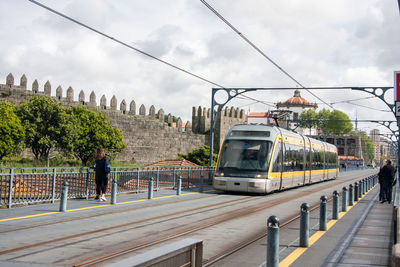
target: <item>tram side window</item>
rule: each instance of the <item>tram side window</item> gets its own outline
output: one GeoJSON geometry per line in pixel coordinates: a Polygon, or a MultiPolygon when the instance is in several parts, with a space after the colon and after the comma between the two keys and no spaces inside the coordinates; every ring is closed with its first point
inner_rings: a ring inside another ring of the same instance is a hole
{"type": "Polygon", "coordinates": [[[313,159],[312,164],[313,168],[311,169],[316,170],[323,169],[324,163],[324,156],[322,151],[314,150],[313,148],[313,159]]]}
{"type": "Polygon", "coordinates": [[[329,162],[329,168],[333,169],[336,168],[337,168],[337,157],[336,153],[332,152],[328,152],[329,162]]]}
{"type": "Polygon", "coordinates": [[[281,146],[280,144],[277,144],[276,148],[274,152],[272,163],[272,172],[281,172],[282,159],[281,146]]]}
{"type": "Polygon", "coordinates": [[[288,144],[284,144],[285,148],[284,159],[284,171],[299,171],[303,170],[304,160],[304,151],[303,147],[295,145],[288,144]]]}
{"type": "Polygon", "coordinates": [[[310,157],[311,155],[310,150],[310,149],[307,148],[305,155],[306,153],[306,170],[311,170],[312,166],[310,160],[311,162],[310,157]]]}

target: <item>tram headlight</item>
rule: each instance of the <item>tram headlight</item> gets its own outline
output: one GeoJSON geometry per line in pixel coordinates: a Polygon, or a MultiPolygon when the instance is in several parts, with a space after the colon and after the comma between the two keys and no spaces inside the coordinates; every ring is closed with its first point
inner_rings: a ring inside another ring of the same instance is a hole
{"type": "Polygon", "coordinates": [[[258,179],[262,178],[262,175],[261,174],[257,174],[256,176],[255,174],[255,178],[259,178],[258,179]]]}
{"type": "Polygon", "coordinates": [[[217,171],[216,176],[224,177],[224,173],[222,172],[218,172],[217,171]]]}

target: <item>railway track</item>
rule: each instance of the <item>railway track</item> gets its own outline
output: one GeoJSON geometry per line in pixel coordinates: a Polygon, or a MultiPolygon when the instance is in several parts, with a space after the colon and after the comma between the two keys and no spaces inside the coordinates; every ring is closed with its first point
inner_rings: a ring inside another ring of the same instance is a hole
{"type": "MultiPolygon", "coordinates": [[[[0,260],[6,260],[17,261],[39,256],[49,250],[59,249],[71,247],[82,247],[99,240],[117,239],[121,237],[119,242],[107,244],[107,249],[95,250],[91,253],[79,253],[72,258],[60,258],[52,263],[57,264],[80,266],[93,266],[103,265],[151,247],[156,246],[186,236],[197,235],[203,231],[209,231],[218,226],[256,214],[264,212],[283,203],[292,201],[334,187],[347,185],[362,177],[355,177],[350,180],[336,180],[312,186],[306,190],[291,190],[290,194],[274,194],[263,197],[238,195],[234,196],[226,195],[208,195],[204,198],[182,199],[177,202],[160,204],[140,207],[124,208],[120,210],[105,211],[99,216],[106,220],[110,217],[121,218],[122,223],[111,223],[107,226],[88,230],[84,227],[81,231],[41,240],[37,237],[35,242],[0,250],[0,260]],[[150,212],[152,208],[169,209],[173,206],[186,206],[186,208],[173,211],[167,211],[155,216],[142,216],[146,212],[150,212]],[[142,214],[140,219],[127,218],[135,214],[142,214]],[[194,202],[200,203],[200,199],[203,205],[194,205],[194,202]],[[122,238],[130,235],[136,238],[122,238]]],[[[204,266],[209,266],[221,259],[241,249],[255,240],[259,240],[266,233],[258,233],[238,240],[216,253],[207,253],[204,262],[204,266]]],[[[49,228],[59,227],[65,224],[83,223],[93,218],[88,214],[80,218],[75,217],[42,224],[38,222],[34,225],[14,228],[7,233],[30,231],[50,231],[49,228]]],[[[282,224],[295,219],[294,215],[283,219],[282,224]]],[[[1,231],[0,236],[6,232],[1,231]]]]}

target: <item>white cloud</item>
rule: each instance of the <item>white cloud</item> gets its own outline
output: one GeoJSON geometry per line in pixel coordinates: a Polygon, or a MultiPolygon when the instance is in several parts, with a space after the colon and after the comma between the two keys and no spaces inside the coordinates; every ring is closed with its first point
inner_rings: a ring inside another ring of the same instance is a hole
{"type": "MultiPolygon", "coordinates": [[[[400,27],[397,1],[359,0],[339,0],[330,2],[313,0],[308,1],[250,0],[246,1],[208,0],[210,4],[269,57],[302,84],[308,86],[390,86],[393,82],[393,70],[400,70],[400,54],[398,50],[400,42],[400,27]]],[[[0,80],[12,71],[17,81],[24,72],[27,76],[29,85],[36,78],[41,86],[49,79],[54,89],[60,84],[65,90],[71,85],[75,90],[75,98],[82,89],[88,98],[91,91],[95,91],[98,101],[104,93],[108,100],[115,94],[119,102],[135,100],[138,107],[143,104],[148,108],[152,105],[187,121],[191,119],[192,106],[210,106],[212,84],[202,81],[154,60],[51,13],[29,2],[6,0],[0,2],[0,10],[4,11],[0,19],[0,80]]],[[[145,1],[77,0],[54,1],[42,0],[41,2],[119,40],[221,85],[229,87],[297,87],[296,83],[252,48],[199,1],[181,0],[169,2],[162,0],[145,1]]],[[[348,104],[338,104],[334,106],[346,112],[353,118],[367,115],[372,119],[388,118],[388,114],[348,104]]],[[[361,92],[319,91],[313,92],[329,103],[369,95],[361,92]]],[[[293,91],[257,91],[247,95],[271,103],[283,101],[292,96],[293,91]]],[[[253,111],[271,109],[264,104],[251,104],[252,100],[236,99],[227,105],[242,106],[253,111]]],[[[385,105],[376,100],[362,100],[358,103],[385,109],[385,105]]],[[[303,89],[302,95],[312,102],[321,102],[303,89]]]]}

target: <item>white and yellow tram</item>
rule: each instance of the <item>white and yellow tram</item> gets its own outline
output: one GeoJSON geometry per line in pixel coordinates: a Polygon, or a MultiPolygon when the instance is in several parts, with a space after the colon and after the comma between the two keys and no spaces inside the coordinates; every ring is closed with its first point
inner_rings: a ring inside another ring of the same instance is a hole
{"type": "Polygon", "coordinates": [[[217,190],[263,193],[267,193],[305,185],[336,178],[338,173],[338,158],[337,149],[334,145],[304,136],[278,127],[259,124],[244,124],[231,127],[221,147],[212,186],[217,190]]]}

